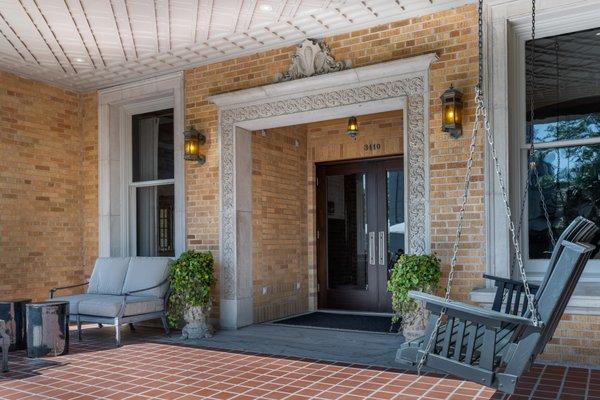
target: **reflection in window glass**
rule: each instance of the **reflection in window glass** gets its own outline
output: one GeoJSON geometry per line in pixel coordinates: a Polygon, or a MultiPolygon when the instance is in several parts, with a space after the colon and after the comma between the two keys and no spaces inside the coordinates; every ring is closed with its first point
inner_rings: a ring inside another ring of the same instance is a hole
{"type": "Polygon", "coordinates": [[[174,256],[174,185],[169,185],[165,185],[136,188],[136,209],[137,219],[136,223],[137,237],[137,256],[174,256]]]}
{"type": "Polygon", "coordinates": [[[388,236],[388,242],[387,246],[388,252],[388,269],[391,269],[395,261],[405,250],[405,232],[404,209],[404,176],[403,171],[387,171],[386,179],[387,185],[387,214],[388,236]]]}
{"type": "MultiPolygon", "coordinates": [[[[556,239],[576,216],[583,216],[597,223],[600,222],[600,145],[579,146],[556,148],[536,151],[536,167],[539,177],[539,181],[550,218],[556,239]]],[[[537,185],[535,174],[531,172],[531,185],[529,189],[529,256],[534,259],[549,258],[552,251],[552,247],[548,232],[540,195],[537,185]]]]}
{"type": "Polygon", "coordinates": [[[139,115],[133,116],[132,137],[132,174],[133,182],[150,181],[155,180],[170,179],[174,179],[174,145],[173,118],[172,109],[165,112],[158,112],[151,115],[139,115]]]}
{"type": "MultiPolygon", "coordinates": [[[[600,109],[600,43],[598,39],[599,29],[583,31],[538,39],[535,43],[535,90],[534,97],[535,117],[532,130],[527,136],[527,141],[543,144],[544,148],[537,148],[533,159],[537,173],[530,172],[528,199],[528,242],[530,259],[548,259],[553,251],[542,204],[542,196],[538,189],[538,180],[547,207],[555,239],[579,215],[600,223],[600,109]]],[[[530,41],[526,45],[526,71],[531,72],[530,55],[530,41]]],[[[527,107],[531,101],[530,76],[527,73],[527,107]]],[[[526,115],[530,127],[529,108],[526,115]]],[[[526,150],[522,149],[522,156],[527,157],[526,150]]]]}
{"type": "Polygon", "coordinates": [[[368,248],[366,182],[366,173],[343,175],[333,175],[327,176],[327,211],[328,275],[329,288],[341,288],[366,290],[368,283],[367,277],[368,269],[368,248]]]}

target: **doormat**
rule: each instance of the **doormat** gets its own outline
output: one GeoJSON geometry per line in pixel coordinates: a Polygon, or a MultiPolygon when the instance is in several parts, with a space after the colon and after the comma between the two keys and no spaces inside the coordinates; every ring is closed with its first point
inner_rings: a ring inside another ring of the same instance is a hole
{"type": "Polygon", "coordinates": [[[392,324],[391,320],[391,316],[384,316],[362,315],[341,313],[317,312],[311,313],[292,317],[272,322],[278,324],[337,329],[364,331],[370,332],[391,333],[396,333],[398,330],[398,324],[392,324]]]}

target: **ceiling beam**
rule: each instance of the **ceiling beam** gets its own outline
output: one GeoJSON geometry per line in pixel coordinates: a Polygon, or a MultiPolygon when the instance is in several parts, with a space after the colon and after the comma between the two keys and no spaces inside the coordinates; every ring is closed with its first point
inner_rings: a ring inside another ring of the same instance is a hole
{"type": "Polygon", "coordinates": [[[22,9],[25,13],[39,35],[52,55],[56,62],[58,64],[65,74],[67,74],[66,68],[64,67],[54,51],[41,31],[38,26],[33,19],[27,8],[23,4],[22,0],[18,0],[19,3],[22,9]]]}
{"type": "Polygon", "coordinates": [[[154,23],[155,27],[155,36],[156,46],[155,46],[157,55],[159,52],[160,54],[160,41],[158,25],[158,19],[157,4],[157,0],[153,0],[154,23]]]}
{"type": "Polygon", "coordinates": [[[7,20],[0,10],[0,17],[5,24],[10,30],[16,38],[20,41],[21,45],[25,48],[30,55],[40,67],[41,63],[18,34],[7,20]]]}
{"type": "Polygon", "coordinates": [[[67,0],[63,0],[72,22],[78,34],[78,36],[86,52],[88,59],[90,62],[93,68],[96,69],[97,67],[95,62],[92,57],[88,47],[84,40],[78,25],[67,2],[67,0]]]}
{"type": "Polygon", "coordinates": [[[127,0],[123,0],[129,28],[132,41],[134,50],[135,58],[138,59],[138,54],[137,45],[135,39],[135,37],[132,26],[132,20],[130,16],[129,6],[127,0]]]}
{"type": "Polygon", "coordinates": [[[5,34],[2,30],[1,28],[0,30],[0,34],[11,46],[15,52],[19,55],[22,60],[22,61],[27,62],[27,61],[21,52],[5,34]]]}
{"type": "Polygon", "coordinates": [[[114,9],[113,0],[108,0],[112,14],[113,18],[112,18],[114,23],[121,47],[122,53],[125,61],[129,61],[129,59],[126,53],[121,31],[117,20],[117,16],[114,9]]]}
{"type": "Polygon", "coordinates": [[[99,55],[101,60],[104,67],[107,65],[104,58],[103,54],[96,37],[94,31],[91,26],[89,18],[86,10],[82,2],[82,0],[78,0],[79,5],[84,15],[85,19],[88,29],[90,32],[93,39],[99,55]]]}

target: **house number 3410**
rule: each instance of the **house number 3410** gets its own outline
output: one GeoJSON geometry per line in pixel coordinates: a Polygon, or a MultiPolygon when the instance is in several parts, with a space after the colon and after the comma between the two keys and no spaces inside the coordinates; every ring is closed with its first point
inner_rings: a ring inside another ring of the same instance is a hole
{"type": "Polygon", "coordinates": [[[381,144],[379,143],[373,143],[369,144],[364,144],[364,151],[369,151],[380,150],[381,148],[381,144]]]}

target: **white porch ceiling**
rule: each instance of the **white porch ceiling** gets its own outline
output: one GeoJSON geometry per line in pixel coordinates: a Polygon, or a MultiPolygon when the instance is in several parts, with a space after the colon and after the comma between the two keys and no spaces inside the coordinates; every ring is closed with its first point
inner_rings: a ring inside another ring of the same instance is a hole
{"type": "Polygon", "coordinates": [[[473,2],[472,0],[0,0],[0,69],[75,90],[84,91],[102,88],[270,49],[297,43],[308,37],[313,38],[354,30],[451,8],[473,2]]]}

